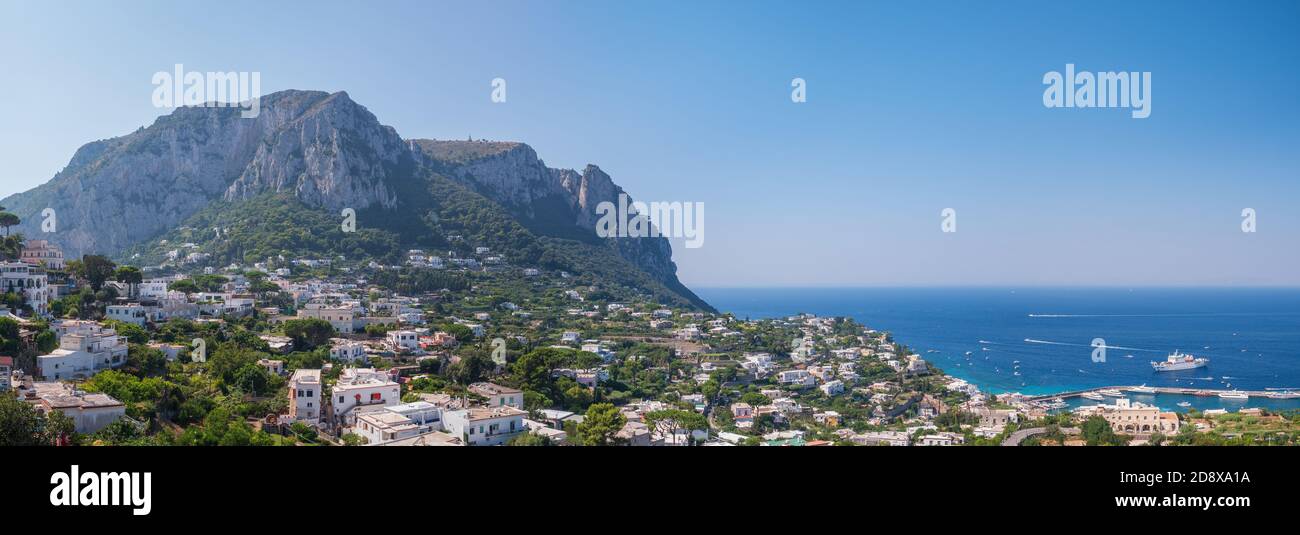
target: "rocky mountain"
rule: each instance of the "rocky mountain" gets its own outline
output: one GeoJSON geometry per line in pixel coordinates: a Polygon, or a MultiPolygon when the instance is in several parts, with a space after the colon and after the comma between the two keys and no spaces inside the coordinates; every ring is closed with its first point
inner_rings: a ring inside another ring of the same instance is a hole
{"type": "MultiPolygon", "coordinates": [[[[548,168],[526,144],[509,142],[406,140],[343,92],[283,91],[262,97],[261,112],[257,118],[242,119],[236,107],[183,107],[128,135],[89,143],[78,150],[66,167],[45,184],[0,201],[24,221],[15,231],[56,242],[71,257],[89,253],[116,255],[146,251],[177,229],[229,220],[225,213],[253,207],[266,211],[277,204],[266,199],[292,200],[293,209],[315,210],[335,220],[341,208],[352,208],[380,227],[390,248],[444,245],[445,227],[505,246],[526,249],[512,252],[521,262],[552,258],[610,254],[611,260],[577,263],[616,273],[641,272],[652,294],[661,289],[687,303],[704,308],[709,307],[678,281],[668,242],[662,238],[599,239],[594,233],[596,203],[615,200],[623,190],[593,164],[580,171],[548,168]],[[53,208],[57,223],[56,233],[41,233],[42,210],[53,208]],[[481,228],[484,217],[494,222],[490,233],[481,228]]],[[[227,250],[235,256],[247,250],[235,243],[227,250]]],[[[364,248],[374,254],[374,243],[364,248]]]]}

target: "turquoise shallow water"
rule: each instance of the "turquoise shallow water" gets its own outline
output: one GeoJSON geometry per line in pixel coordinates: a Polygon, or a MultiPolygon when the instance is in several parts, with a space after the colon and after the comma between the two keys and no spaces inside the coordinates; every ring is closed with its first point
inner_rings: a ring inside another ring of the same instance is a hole
{"type": "MultiPolygon", "coordinates": [[[[891,331],[896,338],[951,374],[973,382],[988,391],[1045,394],[1102,386],[1147,384],[1153,386],[1256,390],[1300,387],[1300,289],[1149,288],[701,288],[695,291],[713,306],[742,318],[781,317],[803,312],[827,316],[850,316],[873,328],[891,331]],[[1150,364],[1176,349],[1210,359],[1209,367],[1179,372],[1155,373],[1150,364]],[[1105,362],[1093,362],[1093,338],[1103,338],[1107,347],[1105,362]]],[[[1161,395],[1145,400],[1175,411],[1177,402],[1187,400],[1198,408],[1237,408],[1244,407],[1300,408],[1300,400],[1252,399],[1244,403],[1203,397],[1161,395]]]]}

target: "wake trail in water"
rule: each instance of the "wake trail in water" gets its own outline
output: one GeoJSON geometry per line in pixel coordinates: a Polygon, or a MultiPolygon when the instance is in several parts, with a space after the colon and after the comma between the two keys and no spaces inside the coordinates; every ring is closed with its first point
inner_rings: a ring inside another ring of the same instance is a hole
{"type": "MultiPolygon", "coordinates": [[[[1060,342],[1041,340],[1027,338],[1023,341],[1027,343],[1068,346],[1083,347],[1093,347],[1091,344],[1084,344],[1060,342]]],[[[1097,347],[1104,347],[1108,349],[1114,349],[1132,351],[1154,352],[1158,353],[1162,351],[1157,350],[1107,345],[1097,347]]]]}

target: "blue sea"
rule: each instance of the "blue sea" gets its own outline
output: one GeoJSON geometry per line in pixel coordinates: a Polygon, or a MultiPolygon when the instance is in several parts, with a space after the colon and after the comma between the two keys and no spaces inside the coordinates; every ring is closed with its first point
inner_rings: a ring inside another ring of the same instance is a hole
{"type": "MultiPolygon", "coordinates": [[[[953,376],[964,378],[986,391],[1046,394],[1106,386],[1143,384],[1169,387],[1259,390],[1300,387],[1300,288],[837,288],[699,288],[695,292],[718,309],[741,318],[774,318],[809,312],[821,316],[849,316],[874,329],[890,331],[894,338],[953,376]],[[1157,374],[1149,364],[1176,350],[1211,359],[1207,368],[1157,374]],[[1107,346],[1105,362],[1093,362],[1093,339],[1102,338],[1107,346]]],[[[1300,401],[1251,398],[1248,402],[1166,394],[1129,397],[1175,411],[1177,401],[1190,401],[1197,409],[1254,407],[1273,408],[1300,408],[1300,401]]]]}

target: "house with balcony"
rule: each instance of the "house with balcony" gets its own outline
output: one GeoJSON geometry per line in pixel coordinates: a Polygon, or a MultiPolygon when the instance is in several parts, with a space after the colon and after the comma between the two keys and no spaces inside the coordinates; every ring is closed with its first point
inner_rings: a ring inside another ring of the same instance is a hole
{"type": "Polygon", "coordinates": [[[50,290],[47,276],[43,268],[31,265],[22,261],[14,262],[0,262],[0,293],[13,293],[21,296],[26,304],[31,307],[34,314],[41,316],[47,315],[50,296],[50,290]]]}
{"type": "Polygon", "coordinates": [[[42,266],[48,269],[61,270],[65,269],[65,261],[63,252],[58,246],[46,240],[28,240],[24,245],[20,258],[21,261],[33,266],[42,266]]]}
{"type": "Polygon", "coordinates": [[[337,382],[333,385],[331,396],[336,425],[349,426],[355,422],[355,415],[351,413],[356,408],[377,405],[396,405],[400,403],[400,385],[393,381],[388,373],[370,368],[346,368],[341,374],[337,382]]]}
{"type": "Polygon", "coordinates": [[[102,370],[120,367],[126,363],[128,347],[125,337],[119,336],[114,329],[102,326],[94,322],[64,322],[54,329],[57,335],[62,330],[59,347],[50,353],[37,357],[37,374],[48,380],[60,380],[85,379],[102,370]]]}

